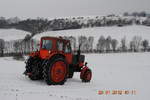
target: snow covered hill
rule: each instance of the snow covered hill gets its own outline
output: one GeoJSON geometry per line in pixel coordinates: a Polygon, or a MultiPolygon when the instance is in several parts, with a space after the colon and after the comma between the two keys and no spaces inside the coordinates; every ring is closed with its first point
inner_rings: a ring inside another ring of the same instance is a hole
{"type": "Polygon", "coordinates": [[[74,75],[73,79],[68,79],[65,85],[59,86],[50,86],[46,85],[44,81],[32,81],[30,80],[21,73],[23,73],[25,69],[25,65],[23,61],[16,61],[9,57],[0,58],[0,96],[1,100],[148,100],[150,97],[150,86],[149,88],[150,80],[150,63],[149,59],[150,57],[150,53],[117,53],[113,54],[90,54],[86,55],[86,61],[87,61],[90,68],[92,69],[93,75],[92,81],[89,83],[82,83],[79,77],[79,73],[74,75]],[[106,91],[104,90],[108,90],[112,92],[114,90],[129,91],[129,94],[121,94],[123,95],[115,94],[111,94],[111,93],[107,95],[105,94],[98,94],[98,91],[106,91]],[[135,92],[133,95],[131,92],[133,89],[135,92]]]}
{"type": "Polygon", "coordinates": [[[25,31],[14,29],[0,29],[0,39],[4,39],[6,41],[16,40],[20,39],[24,39],[24,38],[28,33],[30,36],[31,33],[25,31]]]}
{"type": "Polygon", "coordinates": [[[118,26],[110,27],[101,27],[93,28],[77,29],[70,30],[54,31],[50,31],[39,34],[34,36],[33,39],[37,39],[38,40],[43,36],[58,36],[56,37],[61,36],[75,36],[77,38],[80,36],[88,36],[86,37],[93,36],[94,38],[94,45],[96,45],[101,35],[105,36],[106,39],[107,36],[111,36],[113,38],[118,40],[119,41],[124,37],[126,37],[127,42],[131,41],[134,36],[141,36],[143,40],[144,39],[150,40],[150,27],[138,25],[132,25],[132,26],[116,27],[118,26]]]}

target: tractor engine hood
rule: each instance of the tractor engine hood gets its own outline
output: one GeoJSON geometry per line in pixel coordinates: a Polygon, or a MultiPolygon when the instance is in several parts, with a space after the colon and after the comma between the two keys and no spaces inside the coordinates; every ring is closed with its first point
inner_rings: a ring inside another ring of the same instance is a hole
{"type": "Polygon", "coordinates": [[[43,49],[41,50],[40,51],[40,57],[43,59],[47,59],[49,57],[50,51],[48,50],[43,49]]]}

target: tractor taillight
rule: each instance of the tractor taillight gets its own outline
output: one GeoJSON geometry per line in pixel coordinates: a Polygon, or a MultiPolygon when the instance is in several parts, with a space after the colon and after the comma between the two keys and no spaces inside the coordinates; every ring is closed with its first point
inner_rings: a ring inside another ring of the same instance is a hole
{"type": "Polygon", "coordinates": [[[84,63],[79,63],[79,66],[82,67],[84,66],[84,63]]]}

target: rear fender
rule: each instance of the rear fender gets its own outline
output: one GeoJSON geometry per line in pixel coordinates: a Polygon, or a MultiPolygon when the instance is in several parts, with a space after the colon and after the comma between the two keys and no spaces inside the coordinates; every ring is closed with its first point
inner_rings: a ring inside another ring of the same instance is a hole
{"type": "Polygon", "coordinates": [[[64,58],[65,60],[65,56],[61,53],[57,54],[59,53],[55,52],[53,54],[52,52],[48,59],[50,60],[57,56],[60,56],[64,58]]]}
{"type": "Polygon", "coordinates": [[[39,56],[39,51],[35,51],[37,52],[33,52],[28,55],[32,57],[39,56]]]}

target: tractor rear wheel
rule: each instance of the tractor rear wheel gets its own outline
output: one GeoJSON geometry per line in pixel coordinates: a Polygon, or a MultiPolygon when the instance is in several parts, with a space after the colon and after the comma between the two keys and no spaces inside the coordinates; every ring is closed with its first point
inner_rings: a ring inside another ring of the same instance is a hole
{"type": "Polygon", "coordinates": [[[68,65],[67,64],[64,58],[60,56],[55,56],[55,57],[48,61],[47,63],[44,67],[43,71],[43,75],[44,79],[48,85],[62,85],[66,82],[67,78],[68,65]]]}
{"type": "Polygon", "coordinates": [[[43,78],[42,75],[42,69],[40,67],[40,59],[37,57],[31,57],[27,60],[26,65],[26,69],[25,74],[32,80],[39,80],[43,78]]]}

